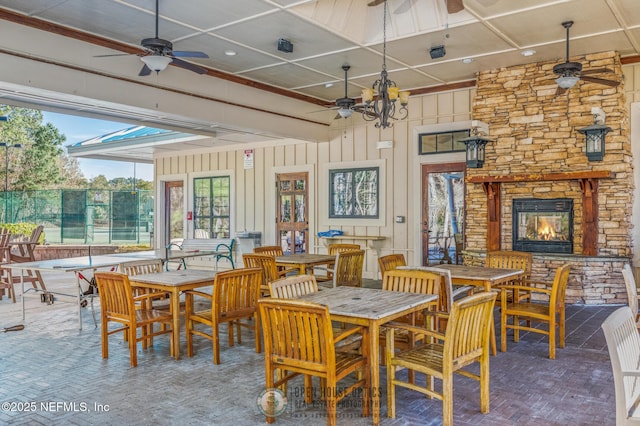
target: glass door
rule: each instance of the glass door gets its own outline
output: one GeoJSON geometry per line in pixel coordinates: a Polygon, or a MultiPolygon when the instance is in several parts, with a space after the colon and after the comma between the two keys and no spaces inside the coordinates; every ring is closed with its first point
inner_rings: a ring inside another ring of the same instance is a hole
{"type": "Polygon", "coordinates": [[[276,178],[277,196],[277,210],[276,214],[278,242],[275,242],[281,246],[285,254],[296,253],[308,253],[308,173],[304,173],[297,173],[277,174],[276,178]]]}
{"type": "Polygon", "coordinates": [[[422,265],[445,263],[457,263],[456,248],[456,238],[459,242],[464,241],[464,177],[465,163],[444,164],[422,165],[422,265]]]}

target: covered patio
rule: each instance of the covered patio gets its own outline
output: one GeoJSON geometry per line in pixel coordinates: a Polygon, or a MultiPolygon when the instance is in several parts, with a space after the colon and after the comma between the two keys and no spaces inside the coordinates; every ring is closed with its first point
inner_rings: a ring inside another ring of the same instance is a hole
{"type": "MultiPolygon", "coordinates": [[[[102,360],[100,354],[100,330],[94,328],[90,313],[86,308],[83,313],[83,331],[78,331],[74,300],[61,298],[51,305],[42,304],[38,297],[27,297],[25,330],[0,334],[0,401],[23,409],[20,413],[2,406],[0,424],[129,424],[133,425],[154,424],[225,424],[254,425],[265,424],[265,419],[255,402],[264,388],[264,354],[255,354],[252,333],[243,333],[243,343],[230,349],[225,342],[221,347],[222,365],[212,365],[210,344],[203,340],[196,341],[196,354],[191,358],[184,356],[177,361],[169,356],[169,340],[163,336],[156,338],[152,349],[144,351],[139,347],[138,368],[130,369],[126,344],[118,337],[111,337],[109,359],[102,360]]],[[[567,309],[567,340],[565,349],[559,349],[556,360],[547,359],[548,346],[544,337],[527,333],[517,345],[509,340],[508,351],[491,358],[491,410],[485,416],[478,411],[478,383],[457,377],[454,386],[454,422],[458,425],[519,425],[615,424],[613,378],[605,341],[599,325],[616,306],[570,305],[567,309]]],[[[398,390],[397,419],[386,418],[385,372],[381,369],[382,393],[381,425],[441,425],[442,405],[438,400],[428,400],[414,392],[398,390]]],[[[305,406],[301,395],[296,395],[297,386],[291,386],[287,411],[276,419],[276,425],[325,424],[326,409],[322,406],[305,406]]],[[[362,418],[358,397],[348,397],[338,408],[338,424],[369,425],[372,418],[362,418]]],[[[20,322],[20,304],[4,303],[0,312],[0,324],[4,327],[20,322]]],[[[49,273],[46,281],[60,289],[74,290],[75,283],[64,273],[49,273]]],[[[365,286],[380,287],[379,281],[366,280],[365,286]]]]}

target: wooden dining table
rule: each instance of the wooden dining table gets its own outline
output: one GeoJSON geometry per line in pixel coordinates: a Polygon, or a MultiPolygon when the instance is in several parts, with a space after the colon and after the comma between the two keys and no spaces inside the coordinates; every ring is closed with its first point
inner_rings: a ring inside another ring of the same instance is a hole
{"type": "Polygon", "coordinates": [[[174,358],[180,359],[180,347],[179,343],[180,329],[180,293],[184,291],[213,285],[216,272],[210,271],[190,269],[182,270],[165,271],[157,273],[134,275],[129,278],[132,287],[134,287],[170,292],[170,301],[173,320],[172,328],[172,335],[174,351],[174,358]]]}
{"type": "Polygon", "coordinates": [[[307,273],[307,270],[311,269],[315,266],[329,265],[335,262],[335,255],[304,253],[289,254],[291,255],[275,256],[276,266],[294,267],[299,269],[299,274],[303,274],[307,273]]]}
{"type": "Polygon", "coordinates": [[[379,344],[380,326],[397,318],[427,309],[437,302],[438,295],[399,292],[357,287],[335,287],[302,296],[299,299],[328,306],[331,319],[340,322],[368,327],[370,337],[369,342],[370,346],[371,392],[373,423],[378,426],[380,419],[380,397],[381,393],[379,367],[379,344]]]}
{"type": "MultiPolygon", "coordinates": [[[[486,291],[491,291],[492,287],[520,280],[524,274],[524,271],[520,269],[514,269],[492,268],[481,266],[462,265],[452,264],[441,264],[437,265],[433,265],[433,267],[450,271],[452,284],[455,285],[471,285],[481,287],[486,291]]],[[[497,348],[495,332],[495,328],[491,326],[491,349],[494,356],[497,354],[497,348]]]]}

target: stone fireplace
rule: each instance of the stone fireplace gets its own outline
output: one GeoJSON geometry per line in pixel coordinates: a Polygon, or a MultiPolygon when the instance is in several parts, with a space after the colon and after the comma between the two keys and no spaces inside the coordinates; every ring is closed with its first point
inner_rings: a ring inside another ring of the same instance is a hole
{"type": "Polygon", "coordinates": [[[523,198],[512,200],[512,235],[512,244],[513,250],[543,253],[556,253],[573,254],[573,200],[564,198],[558,199],[523,198]]]}
{"type": "MultiPolygon", "coordinates": [[[[555,62],[545,62],[479,72],[476,94],[473,101],[472,118],[489,124],[489,137],[496,141],[487,143],[484,167],[480,169],[467,169],[465,195],[466,214],[465,223],[465,263],[483,264],[486,250],[531,250],[534,254],[533,281],[552,282],[556,267],[567,262],[572,266],[567,296],[568,303],[625,303],[626,295],[621,270],[631,254],[631,213],[633,182],[632,158],[623,84],[614,87],[582,82],[562,95],[557,95],[552,69],[555,62]],[[586,157],[584,136],[576,130],[594,122],[590,111],[596,106],[606,112],[606,124],[613,129],[606,137],[606,151],[603,161],[591,162],[586,157]],[[537,226],[544,220],[557,236],[538,236],[537,226]],[[536,200],[543,207],[540,214],[531,211],[530,200],[536,200]],[[559,206],[565,212],[557,215],[554,209],[559,206]],[[531,233],[536,227],[536,237],[531,233]]],[[[607,67],[622,81],[620,58],[616,52],[605,52],[570,59],[583,64],[583,69],[607,67]]]]}

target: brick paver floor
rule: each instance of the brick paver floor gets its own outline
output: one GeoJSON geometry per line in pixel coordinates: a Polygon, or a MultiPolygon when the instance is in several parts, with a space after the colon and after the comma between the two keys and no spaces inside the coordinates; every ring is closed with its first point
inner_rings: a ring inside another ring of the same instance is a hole
{"type": "MultiPolygon", "coordinates": [[[[129,368],[128,349],[119,334],[110,338],[110,359],[101,359],[100,330],[94,327],[88,308],[83,311],[83,330],[78,331],[75,301],[58,297],[53,305],[42,304],[37,296],[25,297],[26,307],[25,330],[0,334],[0,424],[87,425],[200,425],[260,425],[266,422],[256,403],[264,385],[263,355],[255,353],[251,332],[243,332],[243,343],[229,348],[223,335],[221,339],[221,365],[213,365],[211,347],[208,341],[196,338],[196,354],[191,358],[186,357],[184,334],[181,340],[183,358],[177,361],[169,356],[168,335],[154,339],[154,347],[147,350],[138,349],[138,368],[129,368]]],[[[616,306],[568,306],[567,348],[557,350],[557,360],[547,359],[548,347],[543,336],[525,334],[518,344],[509,341],[508,351],[491,358],[491,412],[485,415],[479,413],[478,383],[462,377],[455,378],[454,423],[458,425],[600,425],[615,423],[615,406],[612,373],[604,338],[599,325],[616,306]]],[[[386,418],[386,397],[382,398],[381,425],[441,425],[441,403],[410,391],[398,389],[397,419],[386,418]]],[[[300,383],[289,388],[287,410],[276,420],[279,425],[305,425],[326,424],[324,407],[303,405],[300,383]]],[[[349,398],[338,409],[338,423],[346,425],[370,425],[371,418],[361,418],[359,398],[349,398]]],[[[15,305],[5,297],[0,302],[0,329],[21,323],[20,298],[15,305]]],[[[47,285],[50,289],[75,290],[71,274],[45,274],[47,285]]],[[[384,368],[381,372],[384,392],[384,368]]]]}

